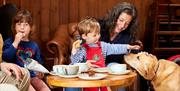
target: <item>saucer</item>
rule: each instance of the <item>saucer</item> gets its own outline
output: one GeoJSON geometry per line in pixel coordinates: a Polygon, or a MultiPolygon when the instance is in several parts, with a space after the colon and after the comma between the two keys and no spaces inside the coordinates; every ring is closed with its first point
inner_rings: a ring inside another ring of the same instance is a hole
{"type": "Polygon", "coordinates": [[[109,72],[110,71],[109,67],[105,67],[103,68],[93,68],[93,71],[101,73],[102,71],[102,73],[109,72]]]}
{"type": "Polygon", "coordinates": [[[123,75],[127,74],[131,72],[131,70],[127,70],[123,72],[117,72],[119,73],[110,71],[109,70],[109,74],[116,75],[123,75]]]}
{"type": "Polygon", "coordinates": [[[77,76],[81,79],[88,80],[97,80],[102,79],[108,76],[106,75],[108,74],[96,73],[92,76],[88,76],[90,75],[86,73],[82,73],[77,76]]]}
{"type": "Polygon", "coordinates": [[[78,74],[74,75],[64,75],[56,73],[52,71],[49,73],[49,74],[62,77],[65,78],[73,78],[78,77],[78,74]]]}
{"type": "Polygon", "coordinates": [[[56,75],[56,76],[60,74],[55,73],[57,72],[51,71],[48,73],[51,75],[56,75]]]}
{"type": "Polygon", "coordinates": [[[78,77],[77,73],[76,75],[57,75],[64,78],[73,78],[78,77]]]}

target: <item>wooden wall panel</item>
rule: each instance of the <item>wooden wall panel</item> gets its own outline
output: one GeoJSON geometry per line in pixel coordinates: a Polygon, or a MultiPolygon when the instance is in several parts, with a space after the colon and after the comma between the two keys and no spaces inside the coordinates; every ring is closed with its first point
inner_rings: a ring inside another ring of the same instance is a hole
{"type": "Polygon", "coordinates": [[[78,1],[80,0],[70,0],[69,7],[69,22],[77,22],[79,18],[79,2],[78,1]]]}
{"type": "MultiPolygon", "coordinates": [[[[88,13],[89,9],[88,5],[89,7],[89,2],[88,4],[89,0],[79,0],[79,18],[84,18],[82,17],[89,16],[88,13]]],[[[82,19],[80,19],[80,20],[81,20],[82,19]]]]}
{"type": "MultiPolygon", "coordinates": [[[[139,24],[140,30],[139,28],[140,36],[141,40],[143,41],[144,36],[143,32],[145,31],[145,26],[147,18],[148,11],[148,7],[151,5],[154,0],[6,0],[6,2],[16,4],[18,8],[23,8],[27,9],[32,13],[34,21],[36,31],[34,32],[33,39],[37,41],[42,51],[43,55],[47,57],[48,53],[46,52],[46,48],[44,45],[50,40],[56,29],[58,25],[73,22],[77,22],[81,20],[83,18],[87,16],[90,16],[98,18],[103,17],[104,17],[107,12],[115,5],[124,1],[133,3],[137,8],[138,12],[139,24]]],[[[3,3],[2,0],[0,0],[0,5],[4,4],[3,3]]]]}
{"type": "Polygon", "coordinates": [[[15,3],[13,4],[18,5],[20,2],[20,0],[0,0],[0,6],[1,6],[8,3],[15,3]]]}
{"type": "Polygon", "coordinates": [[[37,40],[35,41],[39,43],[37,44],[41,44],[41,40],[39,40],[40,38],[39,33],[40,35],[41,25],[40,27],[41,19],[41,11],[40,13],[41,7],[40,9],[41,5],[38,4],[41,3],[41,0],[33,0],[31,1],[35,3],[31,3],[29,7],[30,7],[30,11],[32,12],[33,21],[34,25],[34,30],[32,36],[33,40],[37,40]]]}
{"type": "Polygon", "coordinates": [[[135,0],[134,4],[135,4],[138,11],[138,15],[139,27],[139,37],[143,43],[144,39],[144,35],[146,34],[144,34],[146,29],[146,27],[145,29],[146,23],[148,21],[146,21],[148,17],[149,12],[151,11],[149,9],[150,5],[154,2],[151,0],[139,0],[139,2],[136,2],[135,0]]]}
{"type": "Polygon", "coordinates": [[[50,29],[49,30],[50,26],[49,27],[50,23],[49,25],[50,21],[50,12],[51,14],[50,9],[50,0],[41,0],[41,18],[40,16],[41,21],[40,26],[41,27],[40,30],[41,28],[40,34],[42,42],[44,42],[48,41],[49,37],[50,36],[46,36],[49,35],[50,29]]]}
{"type": "MultiPolygon", "coordinates": [[[[69,23],[69,17],[68,17],[70,9],[69,11],[69,0],[60,0],[59,5],[60,6],[59,9],[60,10],[59,13],[60,17],[59,15],[60,22],[58,23],[61,24],[69,23]]],[[[74,8],[73,10],[75,10],[74,8]]]]}
{"type": "Polygon", "coordinates": [[[60,8],[59,9],[60,6],[59,5],[60,1],[58,0],[50,0],[50,18],[49,16],[50,21],[49,19],[50,24],[50,28],[51,30],[50,35],[52,36],[55,31],[56,27],[58,27],[60,20],[60,12],[59,14],[60,8]]]}

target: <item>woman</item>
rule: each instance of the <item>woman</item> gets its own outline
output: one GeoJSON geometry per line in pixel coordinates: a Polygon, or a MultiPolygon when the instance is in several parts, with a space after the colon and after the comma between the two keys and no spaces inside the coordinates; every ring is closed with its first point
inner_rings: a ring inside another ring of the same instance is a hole
{"type": "MultiPolygon", "coordinates": [[[[136,41],[137,39],[137,11],[134,5],[131,4],[126,2],[123,2],[113,7],[112,9],[104,19],[99,20],[99,22],[101,26],[101,36],[100,40],[103,41],[108,42],[114,44],[130,44],[136,41]]],[[[119,55],[111,55],[106,58],[106,64],[113,62],[122,63],[123,58],[123,54],[119,55]]]]}
{"type": "MultiPolygon", "coordinates": [[[[137,44],[141,46],[141,50],[143,46],[142,43],[138,40],[138,36],[137,31],[138,30],[137,13],[136,7],[132,4],[125,2],[121,3],[120,3],[113,7],[112,9],[107,15],[104,19],[99,20],[99,22],[101,26],[101,36],[100,40],[103,41],[108,42],[114,44],[137,44]]],[[[121,55],[110,55],[106,57],[106,65],[110,66],[115,63],[123,63],[124,57],[123,59],[124,54],[119,54],[121,55]]],[[[147,83],[141,76],[140,79],[140,84],[143,88],[141,89],[141,87],[139,88],[143,91],[146,89],[147,89],[147,83]]],[[[137,53],[138,51],[133,50],[129,50],[129,52],[137,53]]],[[[123,91],[126,89],[119,89],[119,91],[123,91]]]]}

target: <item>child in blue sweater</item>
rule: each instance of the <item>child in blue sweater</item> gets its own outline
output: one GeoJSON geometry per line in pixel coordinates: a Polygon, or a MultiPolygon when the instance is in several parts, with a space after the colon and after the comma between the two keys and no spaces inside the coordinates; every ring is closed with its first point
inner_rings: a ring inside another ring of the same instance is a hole
{"type": "MultiPolygon", "coordinates": [[[[14,63],[22,67],[25,67],[28,63],[27,58],[31,58],[35,60],[37,60],[38,63],[42,63],[41,57],[40,54],[40,50],[38,46],[35,42],[30,40],[30,38],[32,30],[33,23],[31,15],[29,11],[25,10],[19,10],[13,20],[12,27],[12,31],[14,36],[9,38],[5,40],[3,48],[3,53],[2,57],[5,61],[14,63]]],[[[50,90],[46,84],[39,78],[41,78],[43,77],[43,73],[38,72],[30,71],[31,77],[31,82],[32,86],[31,87],[31,91],[35,90],[38,91],[50,91],[50,90]]]]}

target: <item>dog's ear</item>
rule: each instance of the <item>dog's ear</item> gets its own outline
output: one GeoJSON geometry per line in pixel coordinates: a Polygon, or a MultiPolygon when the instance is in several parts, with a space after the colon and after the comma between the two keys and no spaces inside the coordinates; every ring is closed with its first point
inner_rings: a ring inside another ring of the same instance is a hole
{"type": "Polygon", "coordinates": [[[145,79],[152,80],[152,79],[155,75],[156,69],[157,69],[158,61],[157,57],[153,55],[149,54],[151,55],[145,55],[145,57],[143,61],[141,62],[144,62],[143,65],[144,63],[143,67],[144,65],[144,70],[146,74],[144,76],[145,79]]]}
{"type": "Polygon", "coordinates": [[[154,56],[145,52],[141,53],[135,54],[129,54],[125,56],[124,57],[125,60],[127,64],[128,64],[133,68],[137,70],[140,75],[144,77],[144,78],[149,80],[152,79],[152,78],[155,74],[155,72],[154,68],[157,63],[157,58],[154,56]]]}
{"type": "Polygon", "coordinates": [[[133,54],[131,53],[124,56],[124,58],[125,62],[137,71],[139,71],[137,72],[143,76],[145,74],[143,70],[144,69],[139,59],[139,54],[133,54]]]}

